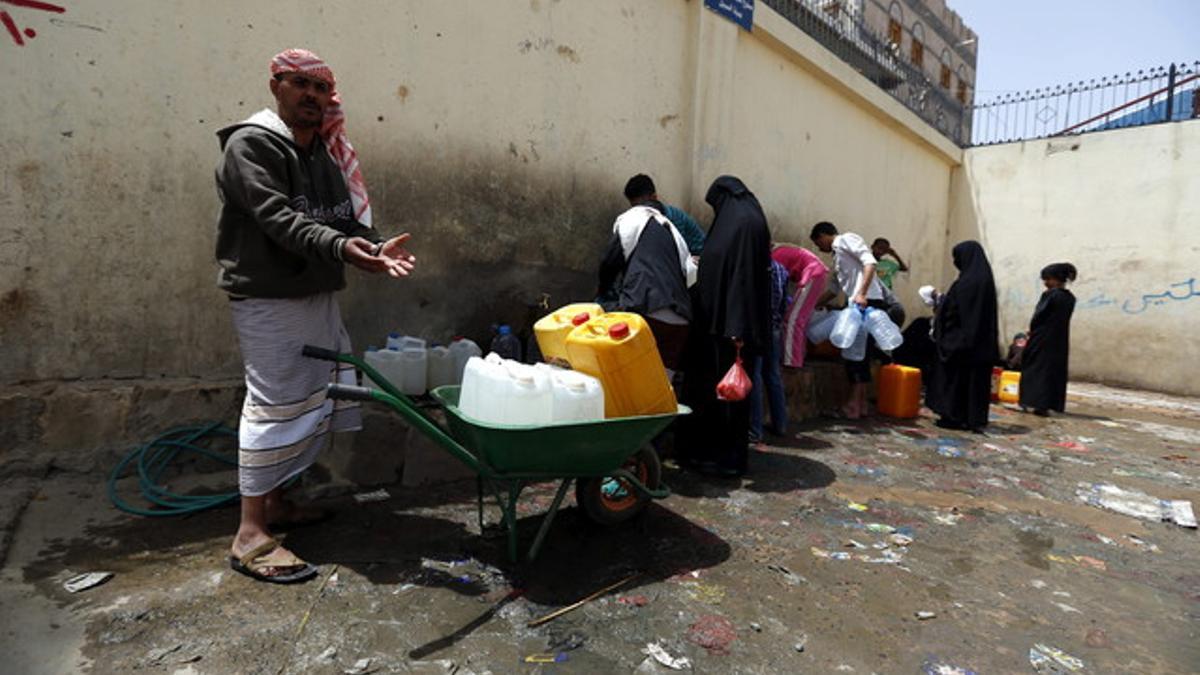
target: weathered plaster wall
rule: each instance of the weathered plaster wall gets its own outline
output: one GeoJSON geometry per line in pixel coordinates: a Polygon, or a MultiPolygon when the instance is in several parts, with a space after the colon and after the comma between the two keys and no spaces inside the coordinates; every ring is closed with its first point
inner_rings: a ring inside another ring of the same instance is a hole
{"type": "MultiPolygon", "coordinates": [[[[702,195],[714,176],[739,172],[760,197],[780,238],[804,242],[808,226],[825,217],[865,235],[889,234],[918,270],[936,271],[945,233],[946,183],[960,153],[917,118],[765,6],[759,6],[754,34],[741,31],[692,0],[531,0],[436,2],[370,0],[336,3],[132,0],[104,3],[79,1],[60,17],[13,7],[15,20],[38,31],[22,48],[0,36],[5,103],[0,109],[0,355],[0,398],[19,400],[30,418],[29,442],[57,438],[52,430],[70,422],[71,396],[96,400],[92,418],[104,417],[105,388],[134,387],[133,400],[160,386],[189,401],[190,381],[234,386],[241,369],[225,301],[214,285],[216,130],[273,103],[267,89],[267,60],[284,46],[308,46],[324,56],[338,73],[352,138],[360,153],[380,229],[411,232],[420,267],[411,280],[397,282],[351,273],[350,290],[339,297],[353,337],[360,348],[396,328],[442,340],[458,332],[485,339],[488,325],[500,319],[521,324],[544,292],[556,303],[588,297],[594,286],[594,267],[612,221],[625,203],[619,192],[628,176],[642,170],[654,175],[665,198],[688,205],[703,224],[712,219],[702,195]]],[[[78,427],[98,445],[146,436],[142,417],[121,413],[107,424],[78,427]]],[[[162,426],[214,412],[182,405],[165,407],[162,426]]],[[[237,394],[213,399],[212,410],[225,410],[237,394]]],[[[55,444],[80,448],[87,439],[73,436],[55,444]]]]}
{"type": "Polygon", "coordinates": [[[1200,122],[1185,122],[1089,134],[1073,138],[1034,141],[970,149],[953,179],[952,240],[979,238],[991,256],[999,293],[1002,331],[1007,337],[1026,328],[1042,290],[1039,271],[1047,263],[1069,260],[1079,269],[1079,281],[1072,287],[1078,302],[1072,325],[1071,377],[1190,395],[1200,395],[1200,264],[1200,171],[1195,170],[1200,153],[1200,122]]]}

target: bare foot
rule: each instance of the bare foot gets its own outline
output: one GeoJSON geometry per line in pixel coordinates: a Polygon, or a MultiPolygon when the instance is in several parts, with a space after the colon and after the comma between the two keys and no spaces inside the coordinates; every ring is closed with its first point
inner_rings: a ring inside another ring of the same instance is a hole
{"type": "MultiPolygon", "coordinates": [[[[296,556],[281,545],[277,545],[274,549],[263,555],[258,556],[257,560],[266,565],[258,570],[263,576],[275,576],[289,573],[305,566],[295,564],[296,556]],[[278,565],[272,565],[276,562],[282,563],[278,565]]],[[[263,534],[252,537],[236,537],[231,548],[231,555],[239,560],[249,552],[271,540],[268,535],[263,534]]]]}

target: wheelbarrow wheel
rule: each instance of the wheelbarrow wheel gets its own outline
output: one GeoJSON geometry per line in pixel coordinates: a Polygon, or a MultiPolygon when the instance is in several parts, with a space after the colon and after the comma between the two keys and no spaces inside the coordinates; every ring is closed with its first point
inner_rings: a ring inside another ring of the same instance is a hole
{"type": "MultiPolygon", "coordinates": [[[[576,481],[576,501],[590,520],[602,525],[613,525],[628,521],[643,512],[651,498],[636,488],[628,480],[612,477],[581,478],[576,481]]],[[[629,458],[622,467],[636,477],[648,489],[657,489],[660,483],[662,467],[656,452],[651,446],[645,446],[629,458]]]]}

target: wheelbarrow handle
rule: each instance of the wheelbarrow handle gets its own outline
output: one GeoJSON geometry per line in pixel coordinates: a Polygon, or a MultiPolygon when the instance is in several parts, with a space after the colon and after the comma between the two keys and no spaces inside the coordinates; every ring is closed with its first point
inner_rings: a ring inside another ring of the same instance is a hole
{"type": "Polygon", "coordinates": [[[369,401],[374,400],[372,390],[366,387],[334,383],[330,383],[327,387],[327,394],[330,399],[337,400],[346,400],[369,401]]]}
{"type": "Polygon", "coordinates": [[[337,351],[306,344],[302,349],[302,354],[307,357],[330,361],[337,361],[340,355],[337,351]]]}

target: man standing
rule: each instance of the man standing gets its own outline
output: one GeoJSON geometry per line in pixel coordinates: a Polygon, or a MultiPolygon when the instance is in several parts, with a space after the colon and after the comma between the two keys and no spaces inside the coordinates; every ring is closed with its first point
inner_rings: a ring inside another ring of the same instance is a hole
{"type": "Polygon", "coordinates": [[[333,293],[345,287],[344,264],[398,278],[409,275],[415,260],[404,247],[407,233],[386,241],[372,228],[369,202],[355,152],[345,135],[343,114],[333,72],[318,56],[305,50],[288,49],[271,60],[269,88],[276,101],[276,111],[266,109],[217,133],[224,154],[215,174],[221,203],[215,255],[220,266],[218,285],[228,295],[244,366],[247,391],[239,428],[239,486],[242,497],[240,525],[231,547],[231,567],[253,578],[278,583],[304,581],[318,571],[275,541],[268,526],[300,525],[320,517],[282,499],[282,484],[311,465],[331,432],[358,430],[362,424],[356,404],[327,399],[325,389],[330,382],[354,383],[354,369],[303,357],[301,348],[308,343],[346,353],[352,349],[333,293]]]}
{"type": "Polygon", "coordinates": [[[687,279],[691,259],[687,246],[679,230],[663,215],[664,207],[656,198],[653,184],[647,176],[639,175],[629,179],[624,192],[632,207],[619,216],[613,225],[613,234],[600,265],[598,296],[616,298],[612,305],[620,310],[641,314],[650,326],[665,366],[670,371],[678,371],[687,339],[691,310],[687,279]]]}
{"type": "Polygon", "coordinates": [[[637,174],[627,183],[625,195],[631,206],[635,206],[647,200],[659,203],[662,207],[662,213],[677,228],[687,245],[688,250],[692,256],[699,256],[702,252],[706,236],[704,231],[688,213],[677,206],[662,202],[657,194],[655,185],[651,177],[645,174],[637,174]]]}
{"type": "MultiPolygon", "coordinates": [[[[839,234],[837,228],[829,222],[821,222],[813,226],[810,237],[820,251],[834,254],[834,269],[837,283],[847,299],[847,306],[871,307],[886,310],[885,295],[882,284],[875,277],[877,261],[861,236],[853,233],[839,234]]],[[[865,359],[858,361],[845,360],[847,374],[851,384],[850,394],[842,410],[844,417],[856,419],[867,413],[867,386],[871,380],[869,360],[865,359]]],[[[831,288],[817,304],[823,304],[836,294],[831,288]]]]}

